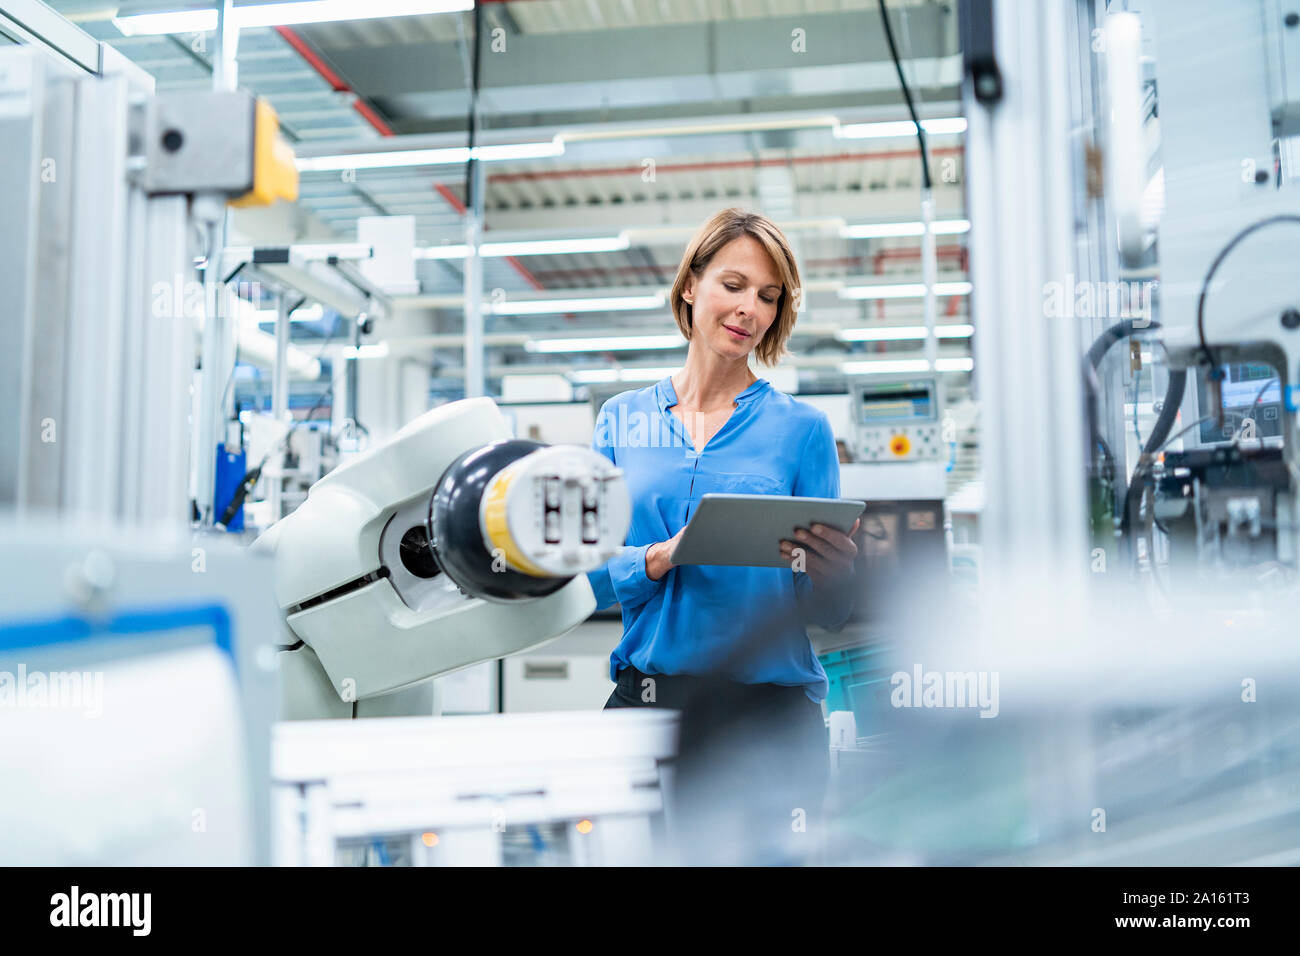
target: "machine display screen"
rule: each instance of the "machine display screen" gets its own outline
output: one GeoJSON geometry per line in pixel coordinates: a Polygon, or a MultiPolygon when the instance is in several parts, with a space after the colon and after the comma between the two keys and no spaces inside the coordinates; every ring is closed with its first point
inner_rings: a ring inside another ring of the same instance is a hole
{"type": "MultiPolygon", "coordinates": [[[[1223,366],[1225,377],[1221,384],[1222,407],[1225,413],[1222,429],[1214,419],[1201,423],[1199,433],[1201,442],[1207,444],[1221,443],[1230,440],[1242,427],[1242,421],[1249,417],[1254,421],[1256,437],[1265,438],[1281,435],[1281,385],[1276,373],[1270,365],[1259,363],[1237,363],[1223,366]]],[[[1200,406],[1208,411],[1208,394],[1203,382],[1200,387],[1200,406]]]]}
{"type": "Polygon", "coordinates": [[[856,411],[859,424],[866,425],[897,423],[911,423],[933,421],[935,417],[935,398],[932,383],[922,381],[885,384],[861,388],[858,392],[858,399],[856,411]]]}

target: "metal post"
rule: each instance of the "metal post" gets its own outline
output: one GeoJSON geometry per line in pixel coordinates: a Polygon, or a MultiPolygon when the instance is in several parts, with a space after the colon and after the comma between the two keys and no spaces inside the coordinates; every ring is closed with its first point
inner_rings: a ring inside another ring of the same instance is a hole
{"type": "Polygon", "coordinates": [[[227,367],[231,340],[231,319],[224,305],[224,285],[221,274],[221,257],[225,242],[225,219],[224,200],[214,196],[201,196],[194,199],[193,216],[203,230],[206,247],[206,259],[204,269],[204,320],[199,381],[199,412],[194,423],[196,501],[202,526],[210,528],[215,523],[214,504],[216,445],[224,437],[221,433],[225,387],[229,372],[227,367]]]}
{"type": "Polygon", "coordinates": [[[481,162],[471,161],[472,201],[465,214],[466,254],[464,265],[465,330],[465,398],[485,395],[484,363],[483,273],[479,248],[483,215],[484,179],[481,162]]]}
{"type": "Polygon", "coordinates": [[[1073,119],[1068,65],[1080,55],[1063,3],[1024,4],[997,2],[994,9],[996,55],[1006,81],[1004,99],[987,106],[976,100],[969,76],[962,89],[968,124],[967,155],[973,319],[980,332],[975,344],[975,369],[982,404],[981,453],[987,499],[981,530],[985,567],[980,579],[997,593],[1015,594],[1020,572],[1057,567],[1063,576],[1082,582],[1087,574],[1086,499],[1079,327],[1073,320],[1048,313],[1045,295],[1050,283],[1061,283],[1079,272],[1071,187],[1081,188],[1074,152],[1080,149],[1073,119]]]}
{"type": "Polygon", "coordinates": [[[217,5],[218,19],[216,34],[217,49],[214,57],[212,78],[214,90],[235,90],[238,84],[237,51],[239,28],[238,23],[233,14],[234,6],[232,0],[223,0],[217,5]]]}
{"type": "MultiPolygon", "coordinates": [[[[213,499],[215,486],[216,445],[223,440],[222,425],[224,421],[225,387],[231,368],[233,340],[231,319],[226,308],[221,270],[227,231],[227,212],[224,198],[217,196],[195,196],[192,215],[203,231],[206,256],[204,272],[204,306],[206,314],[202,338],[198,415],[194,424],[196,501],[202,527],[211,528],[216,518],[213,499]]],[[[234,17],[232,0],[223,0],[218,6],[217,42],[212,79],[214,90],[234,90],[237,84],[236,58],[239,28],[234,17]]]]}
{"type": "Polygon", "coordinates": [[[924,302],[924,322],[926,331],[924,349],[926,360],[931,370],[935,369],[937,357],[936,312],[936,299],[934,286],[937,274],[937,258],[936,239],[932,227],[934,212],[932,193],[930,189],[922,187],[921,216],[923,229],[921,255],[922,276],[925,289],[924,302]]]}
{"type": "MultiPolygon", "coordinates": [[[[276,352],[272,374],[272,418],[280,425],[289,428],[287,351],[289,347],[290,329],[289,305],[287,295],[282,292],[277,295],[277,315],[275,329],[276,352]]],[[[282,448],[272,455],[270,463],[270,490],[271,522],[277,521],[282,515],[283,466],[287,448],[282,448]]]]}

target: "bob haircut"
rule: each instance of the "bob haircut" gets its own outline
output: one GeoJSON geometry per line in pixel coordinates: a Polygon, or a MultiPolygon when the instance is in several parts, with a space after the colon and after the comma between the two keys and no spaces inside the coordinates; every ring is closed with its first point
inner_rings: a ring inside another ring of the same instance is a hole
{"type": "Polygon", "coordinates": [[[744,236],[750,236],[761,244],[772,260],[782,280],[782,290],[777,302],[777,315],[768,330],[755,349],[755,355],[764,365],[773,366],[786,354],[786,343],[794,328],[801,285],[797,264],[788,241],[779,228],[767,217],[735,208],[729,208],[718,213],[702,226],[686,248],[670,294],[670,304],[678,327],[687,340],[691,340],[693,325],[692,306],[684,300],[683,293],[689,276],[693,274],[698,281],[717,252],[729,243],[744,236]]]}

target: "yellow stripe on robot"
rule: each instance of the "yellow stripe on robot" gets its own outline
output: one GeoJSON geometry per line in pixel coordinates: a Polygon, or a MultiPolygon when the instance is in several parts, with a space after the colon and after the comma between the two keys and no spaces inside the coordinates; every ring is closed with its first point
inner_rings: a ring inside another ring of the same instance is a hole
{"type": "Polygon", "coordinates": [[[483,515],[485,528],[492,550],[500,548],[509,564],[521,572],[537,577],[551,577],[548,573],[527,559],[511,535],[507,517],[506,501],[511,482],[523,468],[521,464],[525,459],[520,459],[497,474],[491,481],[484,495],[483,515]]]}

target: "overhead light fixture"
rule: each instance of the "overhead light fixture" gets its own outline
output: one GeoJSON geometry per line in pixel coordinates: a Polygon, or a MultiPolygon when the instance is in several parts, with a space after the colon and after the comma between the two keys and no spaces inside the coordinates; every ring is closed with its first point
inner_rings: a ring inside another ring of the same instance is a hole
{"type": "Polygon", "coordinates": [[[534,255],[584,253],[608,251],[620,251],[628,249],[630,244],[626,236],[616,236],[566,239],[490,242],[481,244],[479,248],[480,255],[487,257],[521,256],[534,255]]]}
{"type": "Polygon", "coordinates": [[[634,382],[657,381],[678,371],[678,366],[661,367],[577,370],[568,373],[570,380],[578,384],[591,384],[617,382],[634,382]]]}
{"type": "Polygon", "coordinates": [[[357,346],[345,346],[339,350],[339,356],[344,359],[354,358],[358,359],[381,358],[389,355],[389,346],[385,341],[380,343],[357,346]]]}
{"type": "Polygon", "coordinates": [[[485,162],[540,158],[563,155],[565,151],[564,142],[558,135],[549,141],[512,144],[482,145],[474,147],[473,152],[474,158],[485,162]]]}
{"type": "MultiPolygon", "coordinates": [[[[839,365],[841,373],[846,375],[867,374],[887,374],[891,373],[904,374],[931,372],[930,362],[925,359],[901,359],[897,360],[881,359],[877,360],[843,362],[839,365]]],[[[970,357],[938,358],[934,364],[933,370],[941,372],[970,372],[973,368],[973,359],[970,357]]]]}
{"type": "Polygon", "coordinates": [[[929,363],[926,359],[906,360],[883,360],[844,362],[840,364],[840,371],[844,374],[916,373],[930,371],[929,363]]]}
{"type": "MultiPolygon", "coordinates": [[[[233,7],[231,14],[241,29],[310,23],[464,12],[473,9],[473,0],[317,0],[298,0],[294,2],[258,4],[233,7]]],[[[112,22],[124,36],[161,35],[216,31],[217,25],[217,10],[213,8],[139,14],[112,18],[112,22]]]]}
{"type": "MultiPolygon", "coordinates": [[[[925,283],[905,283],[903,284],[881,284],[847,287],[838,291],[839,297],[847,299],[870,300],[904,298],[920,298],[926,295],[925,283]]],[[[970,294],[972,284],[968,281],[937,282],[933,285],[935,296],[957,296],[970,294]]]]}
{"type": "MultiPolygon", "coordinates": [[[[627,250],[630,246],[630,241],[625,235],[615,236],[488,242],[479,245],[479,255],[484,258],[554,254],[569,254],[627,250]]],[[[468,246],[460,243],[416,248],[413,253],[414,258],[439,260],[464,258],[468,253],[468,246]]]]}
{"type": "Polygon", "coordinates": [[[413,250],[413,258],[419,259],[438,260],[463,259],[468,255],[468,246],[464,244],[448,244],[438,246],[418,247],[413,250]]]}
{"type": "Polygon", "coordinates": [[[493,302],[486,305],[487,310],[496,315],[532,315],[616,311],[641,311],[662,308],[667,300],[662,292],[653,295],[540,300],[528,300],[493,302]]]}
{"type": "Polygon", "coordinates": [[[973,357],[958,357],[956,358],[940,358],[935,361],[935,367],[936,371],[947,372],[968,372],[973,370],[973,357]]]}
{"type": "MultiPolygon", "coordinates": [[[[917,340],[926,338],[926,326],[898,326],[887,327],[843,329],[836,333],[836,338],[842,341],[851,342],[917,340]]],[[[973,326],[968,324],[939,325],[935,329],[936,338],[970,338],[973,334],[973,326]]]]}
{"type": "Polygon", "coordinates": [[[664,335],[616,336],[581,338],[570,338],[538,339],[525,342],[524,346],[527,351],[537,353],[552,353],[598,351],[620,351],[670,349],[685,347],[686,343],[678,333],[664,335]]]}
{"type": "MultiPolygon", "coordinates": [[[[911,137],[916,136],[916,125],[911,120],[837,125],[833,130],[835,138],[848,139],[911,137]]],[[[921,126],[926,133],[934,135],[957,134],[965,132],[967,128],[967,122],[963,116],[954,118],[928,119],[921,120],[921,126]]]]}
{"type": "Polygon", "coordinates": [[[295,157],[295,165],[300,172],[314,172],[390,168],[455,164],[462,165],[472,157],[483,162],[554,157],[564,154],[564,143],[557,137],[549,141],[479,146],[473,148],[459,147],[395,150],[295,157]]]}
{"type": "MultiPolygon", "coordinates": [[[[924,232],[924,224],[919,221],[890,223],[868,223],[849,225],[840,230],[841,237],[860,239],[922,236],[924,232]]],[[[970,221],[963,219],[932,221],[931,232],[936,235],[963,234],[970,230],[970,221]]]]}

